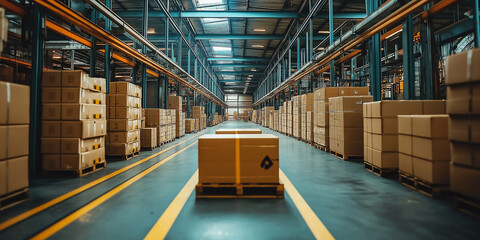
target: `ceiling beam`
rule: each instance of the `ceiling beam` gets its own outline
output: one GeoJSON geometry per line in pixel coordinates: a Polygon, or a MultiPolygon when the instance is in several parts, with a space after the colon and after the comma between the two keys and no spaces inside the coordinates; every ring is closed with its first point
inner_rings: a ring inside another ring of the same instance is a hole
{"type": "Polygon", "coordinates": [[[257,72],[245,71],[241,72],[237,71],[217,71],[215,72],[219,75],[260,75],[263,73],[261,72],[257,72]]]}
{"type": "MultiPolygon", "coordinates": [[[[181,17],[186,18],[305,18],[307,14],[299,14],[295,12],[269,11],[181,11],[173,11],[169,13],[175,18],[181,17]]],[[[366,12],[338,12],[334,14],[334,19],[362,19],[366,17],[366,12]]],[[[120,17],[125,18],[139,18],[143,16],[143,13],[140,11],[119,11],[115,13],[117,13],[120,17]]],[[[164,18],[165,14],[161,11],[155,11],[151,10],[153,11],[149,11],[149,17],[157,17],[164,18]]],[[[322,19],[328,19],[328,13],[319,13],[313,18],[322,19]]]]}
{"type": "Polygon", "coordinates": [[[265,64],[222,64],[214,63],[216,64],[211,64],[212,67],[243,67],[248,68],[262,68],[266,66],[265,64]]]}
{"type": "MultiPolygon", "coordinates": [[[[277,35],[257,34],[200,34],[195,36],[195,39],[200,40],[282,40],[284,36],[282,35],[277,35]]],[[[323,40],[329,35],[327,34],[322,34],[324,35],[320,35],[314,36],[314,40],[323,40]]],[[[301,37],[302,41],[306,37],[301,37]]]]}
{"type": "Polygon", "coordinates": [[[247,61],[258,62],[262,62],[269,61],[269,59],[264,58],[246,57],[208,57],[207,60],[210,61],[243,61],[243,62],[247,61]]]}

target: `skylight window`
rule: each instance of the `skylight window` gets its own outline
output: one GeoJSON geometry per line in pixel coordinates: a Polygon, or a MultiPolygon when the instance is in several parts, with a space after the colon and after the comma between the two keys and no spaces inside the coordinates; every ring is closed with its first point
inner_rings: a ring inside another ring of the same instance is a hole
{"type": "Polygon", "coordinates": [[[202,6],[207,6],[223,4],[223,0],[197,0],[197,6],[201,7],[202,6]]]}

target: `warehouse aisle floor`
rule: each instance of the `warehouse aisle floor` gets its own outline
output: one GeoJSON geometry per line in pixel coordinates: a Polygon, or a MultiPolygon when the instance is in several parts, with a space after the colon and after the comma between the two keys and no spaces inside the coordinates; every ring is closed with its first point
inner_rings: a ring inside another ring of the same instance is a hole
{"type": "MultiPolygon", "coordinates": [[[[480,235],[480,220],[455,210],[450,201],[432,199],[401,185],[394,180],[378,177],[364,170],[361,163],[343,161],[308,145],[252,123],[228,121],[219,125],[196,134],[188,134],[183,138],[150,152],[142,152],[139,157],[126,161],[108,163],[107,169],[79,178],[45,176],[31,181],[31,197],[29,201],[0,212],[0,230],[5,226],[6,220],[98,179],[106,178],[123,167],[136,163],[140,164],[43,211],[0,231],[0,239],[25,239],[41,233],[54,239],[140,239],[145,237],[192,176],[197,171],[197,147],[196,140],[201,134],[212,133],[219,128],[260,128],[265,133],[272,133],[280,137],[280,165],[282,170],[321,221],[336,239],[419,239],[423,238],[446,239],[474,239],[480,235]]],[[[285,193],[285,199],[196,199],[192,192],[168,233],[167,239],[309,239],[315,238],[289,195],[285,193]]]]}

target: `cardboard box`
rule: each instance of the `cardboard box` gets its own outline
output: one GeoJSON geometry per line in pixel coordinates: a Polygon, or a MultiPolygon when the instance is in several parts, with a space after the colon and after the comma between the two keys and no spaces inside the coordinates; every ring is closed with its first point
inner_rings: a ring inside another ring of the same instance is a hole
{"type": "Polygon", "coordinates": [[[138,126],[135,120],[121,119],[108,119],[108,128],[109,132],[125,132],[130,131],[136,129],[138,129],[138,126]]]}
{"type": "Polygon", "coordinates": [[[413,172],[414,176],[419,178],[429,183],[434,184],[449,184],[450,179],[449,178],[449,172],[450,162],[443,162],[429,161],[421,158],[413,157],[413,172]]]}
{"type": "Polygon", "coordinates": [[[42,155],[42,169],[47,170],[56,170],[61,169],[61,155],[57,154],[58,155],[53,155],[47,154],[49,155],[42,155]]]}
{"type": "Polygon", "coordinates": [[[105,137],[100,137],[86,139],[74,138],[62,138],[61,141],[61,153],[64,154],[77,154],[86,152],[102,148],[104,149],[105,147],[105,137]]]}
{"type": "Polygon", "coordinates": [[[129,107],[111,107],[109,108],[110,114],[110,118],[113,119],[128,119],[135,120],[140,119],[141,115],[141,109],[137,108],[129,107]]]}
{"type": "Polygon", "coordinates": [[[398,168],[398,153],[396,152],[389,152],[381,151],[374,149],[372,149],[372,164],[380,168],[398,168]]]}
{"type": "Polygon", "coordinates": [[[48,138],[60,138],[61,136],[61,121],[42,121],[42,129],[41,127],[42,132],[41,137],[48,138]]]}
{"type": "Polygon", "coordinates": [[[67,103],[69,104],[61,104],[61,116],[62,120],[76,120],[97,119],[106,119],[106,105],[90,104],[73,104],[67,103]]]}
{"type": "Polygon", "coordinates": [[[97,92],[86,89],[76,88],[70,88],[64,87],[61,91],[62,96],[61,99],[62,103],[74,103],[93,104],[106,105],[106,94],[101,92],[97,92]]]}
{"type": "Polygon", "coordinates": [[[30,116],[30,90],[29,86],[18,84],[11,83],[7,82],[0,82],[0,125],[11,124],[29,124],[30,116]]]}
{"type": "Polygon", "coordinates": [[[134,142],[140,139],[140,130],[136,129],[138,130],[120,131],[109,131],[107,137],[107,142],[110,143],[127,143],[134,142]]]}
{"type": "Polygon", "coordinates": [[[279,183],[279,152],[278,148],[279,140],[276,136],[269,134],[207,134],[199,137],[199,183],[279,183]]]}
{"type": "Polygon", "coordinates": [[[433,139],[418,137],[413,136],[412,139],[412,156],[419,157],[427,160],[434,161],[450,161],[450,152],[449,141],[446,139],[433,139]]]}
{"type": "Polygon", "coordinates": [[[412,137],[413,136],[400,134],[401,135],[398,135],[399,140],[398,141],[398,151],[399,153],[403,153],[408,155],[412,155],[412,137]]]}
{"type": "Polygon", "coordinates": [[[480,181],[480,169],[475,169],[461,166],[454,164],[450,164],[450,188],[452,191],[476,200],[480,200],[480,192],[478,189],[478,184],[480,181]]]}
{"type": "MultiPolygon", "coordinates": [[[[11,82],[14,80],[14,71],[13,67],[7,65],[1,64],[0,65],[0,81],[11,82]]],[[[0,20],[0,23],[2,23],[5,21],[1,21],[1,19],[0,20]]],[[[0,26],[0,28],[1,30],[3,26],[0,26]]],[[[0,42],[0,47],[2,46],[0,42]]],[[[4,17],[0,15],[1,16],[0,18],[4,17]]],[[[1,49],[0,51],[1,53],[1,49]]]]}
{"type": "Polygon", "coordinates": [[[41,138],[41,154],[57,154],[57,155],[61,153],[61,138],[41,138]]]}
{"type": "Polygon", "coordinates": [[[480,116],[467,116],[461,115],[463,116],[450,115],[449,122],[449,129],[448,131],[450,140],[457,141],[477,143],[480,143],[480,116]]]}
{"type": "Polygon", "coordinates": [[[451,143],[450,141],[451,151],[451,162],[458,165],[462,165],[466,167],[480,168],[480,145],[476,144],[459,142],[452,141],[451,143]]]}
{"type": "Polygon", "coordinates": [[[399,154],[399,171],[410,175],[413,176],[413,160],[412,156],[406,154],[400,153],[399,154]]]}
{"type": "Polygon", "coordinates": [[[427,114],[425,115],[432,114],[445,114],[446,112],[446,101],[444,100],[422,100],[423,104],[423,114],[427,114]]]}
{"type": "Polygon", "coordinates": [[[42,120],[60,120],[62,116],[62,110],[61,112],[62,106],[60,103],[44,103],[46,104],[42,104],[42,120]]]}
{"type": "Polygon", "coordinates": [[[29,154],[29,125],[0,125],[0,159],[6,159],[24,156],[29,154]]]}
{"type": "Polygon", "coordinates": [[[371,118],[372,123],[371,124],[371,132],[377,134],[397,134],[398,132],[398,122],[397,118],[371,118]]]}
{"type": "Polygon", "coordinates": [[[407,100],[386,100],[384,101],[372,102],[372,117],[376,118],[380,118],[395,117],[398,115],[405,115],[422,114],[423,110],[423,101],[407,100]]]}
{"type": "Polygon", "coordinates": [[[153,148],[157,146],[158,145],[157,140],[157,128],[142,128],[141,131],[141,141],[140,139],[141,147],[144,148],[153,148]]]}
{"type": "Polygon", "coordinates": [[[447,57],[446,62],[446,83],[449,85],[475,81],[480,81],[480,68],[476,67],[480,65],[480,50],[478,48],[452,55],[447,57]]]}
{"type": "Polygon", "coordinates": [[[3,176],[0,180],[0,195],[2,195],[20,190],[29,186],[28,177],[28,156],[21,156],[23,157],[13,158],[4,161],[0,161],[0,176],[3,176]]]}
{"type": "Polygon", "coordinates": [[[61,87],[62,85],[62,71],[58,70],[46,70],[48,71],[43,71],[42,76],[42,87],[61,87]]]}
{"type": "Polygon", "coordinates": [[[105,148],[102,148],[94,150],[77,154],[65,154],[61,155],[61,164],[60,168],[63,169],[76,169],[78,170],[93,166],[95,164],[97,164],[105,161],[105,148]]]}
{"type": "Polygon", "coordinates": [[[42,90],[42,103],[61,103],[62,99],[62,93],[61,88],[57,87],[43,87],[42,90]]]}
{"type": "Polygon", "coordinates": [[[401,134],[408,135],[412,135],[412,116],[414,115],[398,115],[398,133],[401,134]]]}
{"type": "Polygon", "coordinates": [[[110,93],[113,94],[124,94],[135,97],[141,98],[142,97],[141,93],[142,95],[141,89],[139,89],[139,87],[131,83],[127,82],[111,82],[110,85],[111,90],[110,93]]]}
{"type": "Polygon", "coordinates": [[[168,96],[168,109],[174,109],[181,110],[182,108],[182,100],[181,96],[168,96]]]}
{"type": "Polygon", "coordinates": [[[448,115],[417,115],[412,117],[412,135],[421,137],[432,138],[437,138],[448,139],[448,115]]]}
{"type": "Polygon", "coordinates": [[[372,134],[372,148],[380,151],[391,152],[397,152],[398,150],[398,135],[392,135],[382,134],[384,135],[376,134],[372,134]]]}
{"type": "Polygon", "coordinates": [[[472,108],[471,96],[471,92],[473,88],[478,86],[480,84],[461,84],[459,85],[447,86],[447,95],[446,112],[449,114],[467,114],[471,112],[472,108]]]}
{"type": "Polygon", "coordinates": [[[90,138],[102,136],[105,136],[107,131],[107,121],[100,119],[98,120],[91,120],[69,121],[63,121],[61,124],[62,128],[61,129],[61,137],[66,138],[90,138]]]}
{"type": "Polygon", "coordinates": [[[216,130],[216,134],[262,134],[262,131],[259,129],[253,128],[249,129],[245,128],[247,129],[220,129],[216,130]]]}
{"type": "Polygon", "coordinates": [[[112,143],[108,145],[107,146],[106,156],[126,156],[137,152],[140,151],[140,146],[139,141],[135,141],[137,142],[127,143],[112,143]]]}

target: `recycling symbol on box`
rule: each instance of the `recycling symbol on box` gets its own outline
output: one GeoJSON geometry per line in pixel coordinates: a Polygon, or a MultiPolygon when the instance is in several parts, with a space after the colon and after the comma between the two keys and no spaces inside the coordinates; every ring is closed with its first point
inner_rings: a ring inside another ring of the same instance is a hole
{"type": "Polygon", "coordinates": [[[261,164],[261,168],[265,168],[263,169],[267,170],[273,165],[273,161],[270,159],[268,155],[262,160],[261,164]]]}

